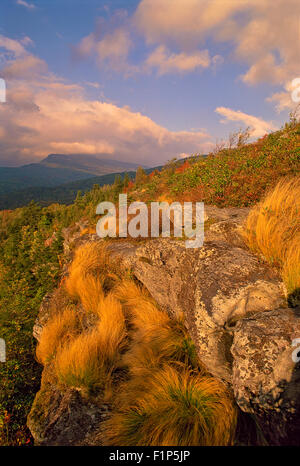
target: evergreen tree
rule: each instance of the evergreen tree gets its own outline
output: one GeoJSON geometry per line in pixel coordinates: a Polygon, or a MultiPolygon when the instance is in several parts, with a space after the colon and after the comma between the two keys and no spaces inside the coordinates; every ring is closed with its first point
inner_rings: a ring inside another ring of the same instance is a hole
{"type": "Polygon", "coordinates": [[[128,173],[125,173],[123,181],[123,186],[126,187],[127,187],[130,181],[130,177],[129,177],[128,173]]]}
{"type": "Polygon", "coordinates": [[[146,179],[147,179],[147,175],[144,169],[140,166],[137,168],[135,182],[137,185],[141,185],[141,184],[145,183],[146,179]]]}

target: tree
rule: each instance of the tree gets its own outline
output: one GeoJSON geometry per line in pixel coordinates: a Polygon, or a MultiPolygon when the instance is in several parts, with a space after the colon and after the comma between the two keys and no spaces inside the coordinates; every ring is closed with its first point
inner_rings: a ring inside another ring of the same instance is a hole
{"type": "Polygon", "coordinates": [[[129,181],[130,183],[130,178],[128,174],[129,173],[125,173],[123,181],[123,185],[125,188],[128,187],[129,181]]]}
{"type": "Polygon", "coordinates": [[[144,169],[140,166],[137,168],[135,180],[136,185],[140,185],[144,183],[147,179],[147,175],[144,169]]]}
{"type": "Polygon", "coordinates": [[[169,176],[171,176],[175,171],[178,166],[179,166],[180,162],[177,157],[173,157],[172,159],[168,160],[164,167],[164,172],[169,176]]]}
{"type": "Polygon", "coordinates": [[[114,187],[118,190],[122,188],[123,187],[123,183],[122,178],[120,174],[119,174],[115,176],[114,185],[114,187]]]}
{"type": "Polygon", "coordinates": [[[290,112],[289,116],[290,124],[291,127],[295,127],[300,120],[300,103],[290,112]]]}
{"type": "Polygon", "coordinates": [[[245,145],[248,141],[250,137],[252,132],[249,126],[247,128],[243,130],[241,127],[237,132],[233,132],[229,134],[228,143],[228,147],[229,149],[237,147],[241,147],[245,145]]]}

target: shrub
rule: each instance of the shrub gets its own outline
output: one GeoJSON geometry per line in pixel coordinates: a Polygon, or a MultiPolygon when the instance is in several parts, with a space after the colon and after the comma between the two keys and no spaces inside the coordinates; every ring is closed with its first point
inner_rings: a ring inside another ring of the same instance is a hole
{"type": "Polygon", "coordinates": [[[38,361],[44,365],[51,360],[59,346],[72,338],[80,329],[80,322],[75,310],[67,307],[63,312],[58,313],[52,317],[44,327],[36,350],[36,354],[38,361]]]}
{"type": "Polygon", "coordinates": [[[300,238],[300,177],[286,178],[279,181],[275,188],[267,194],[261,202],[251,210],[246,223],[246,239],[251,249],[262,254],[266,260],[280,268],[289,294],[295,293],[300,287],[300,254],[299,250],[300,238]]]}
{"type": "Polygon", "coordinates": [[[113,296],[109,295],[101,301],[99,312],[101,319],[99,323],[88,332],[80,335],[63,346],[57,355],[55,363],[56,373],[60,382],[71,387],[85,389],[89,394],[99,389],[108,390],[113,380],[113,374],[118,366],[121,351],[123,350],[126,343],[126,330],[125,321],[121,305],[113,296]]]}
{"type": "Polygon", "coordinates": [[[223,385],[212,377],[200,376],[188,370],[179,371],[166,366],[152,375],[152,379],[145,382],[141,380],[125,384],[119,398],[119,403],[116,411],[105,425],[106,444],[110,445],[133,446],[180,446],[207,445],[211,446],[232,444],[236,423],[236,410],[223,385]]]}

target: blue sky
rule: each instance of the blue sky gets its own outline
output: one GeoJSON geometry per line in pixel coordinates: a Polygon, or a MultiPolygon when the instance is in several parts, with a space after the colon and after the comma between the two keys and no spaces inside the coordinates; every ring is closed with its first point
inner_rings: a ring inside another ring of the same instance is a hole
{"type": "Polygon", "coordinates": [[[117,159],[140,160],[149,165],[185,154],[210,151],[217,139],[225,139],[230,132],[250,125],[254,139],[279,127],[288,119],[288,115],[294,104],[291,100],[291,81],[300,75],[299,62],[299,31],[300,6],[296,0],[126,0],[0,0],[0,76],[7,81],[7,104],[0,106],[0,164],[15,165],[40,159],[50,152],[68,152],[105,153],[117,159]]]}

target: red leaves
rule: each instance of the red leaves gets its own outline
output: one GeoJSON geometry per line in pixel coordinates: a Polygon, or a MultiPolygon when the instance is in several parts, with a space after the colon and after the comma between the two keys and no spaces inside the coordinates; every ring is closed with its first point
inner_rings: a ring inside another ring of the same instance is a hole
{"type": "Polygon", "coordinates": [[[189,167],[190,169],[190,163],[187,161],[185,161],[181,166],[176,169],[176,173],[182,173],[188,169],[189,167]]]}

